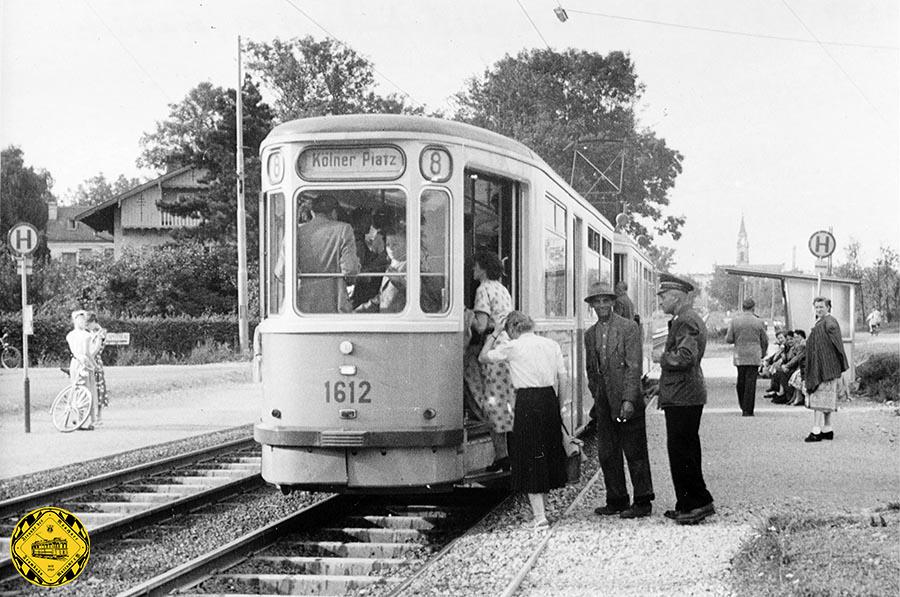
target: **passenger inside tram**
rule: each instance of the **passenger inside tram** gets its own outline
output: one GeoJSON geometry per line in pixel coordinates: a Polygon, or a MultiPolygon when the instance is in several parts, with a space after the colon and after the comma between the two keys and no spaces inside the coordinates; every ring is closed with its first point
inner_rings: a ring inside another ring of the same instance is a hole
{"type": "Polygon", "coordinates": [[[402,225],[395,228],[389,228],[382,231],[385,238],[385,247],[387,255],[390,261],[381,280],[380,286],[377,294],[356,308],[355,312],[374,313],[396,313],[402,311],[406,304],[406,286],[407,256],[406,229],[402,225]]]}
{"type": "Polygon", "coordinates": [[[358,256],[361,264],[360,273],[353,286],[351,299],[354,309],[367,302],[379,293],[381,281],[381,276],[367,274],[383,274],[391,262],[386,251],[384,229],[392,219],[387,209],[379,209],[374,212],[362,206],[355,209],[352,217],[358,256]]]}

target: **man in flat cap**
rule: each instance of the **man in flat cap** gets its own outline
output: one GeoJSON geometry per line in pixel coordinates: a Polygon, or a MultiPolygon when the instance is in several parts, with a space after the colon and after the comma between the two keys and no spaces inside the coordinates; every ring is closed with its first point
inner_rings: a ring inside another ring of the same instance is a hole
{"type": "Polygon", "coordinates": [[[337,220],[338,201],[333,195],[322,194],[313,199],[311,209],[313,216],[311,220],[298,226],[298,273],[301,277],[298,291],[298,307],[304,313],[326,313],[351,312],[351,306],[346,283],[359,273],[360,266],[352,227],[347,223],[337,220]],[[302,277],[305,274],[335,274],[332,276],[318,276],[302,277]]]}
{"type": "Polygon", "coordinates": [[[645,405],[641,389],[642,361],[641,332],[636,323],[613,312],[616,295],[608,285],[599,282],[592,285],[585,300],[596,312],[598,321],[585,332],[586,367],[590,391],[594,399],[593,413],[596,419],[599,458],[606,489],[606,505],[594,509],[598,515],[618,515],[623,518],[636,518],[650,516],[654,497],[648,453],[645,420],[645,405]],[[625,477],[623,455],[627,461],[634,493],[634,502],[630,503],[625,477]]]}
{"type": "Polygon", "coordinates": [[[681,524],[695,524],[715,513],[712,496],[707,489],[702,473],[699,429],[703,408],[707,397],[701,362],[706,347],[707,335],[705,323],[692,308],[689,294],[694,288],[690,282],[664,272],[660,276],[658,297],[661,309],[672,316],[664,351],[660,359],[661,372],[658,403],[665,413],[667,436],[667,447],[676,499],[675,509],[664,512],[666,516],[681,524]]]}

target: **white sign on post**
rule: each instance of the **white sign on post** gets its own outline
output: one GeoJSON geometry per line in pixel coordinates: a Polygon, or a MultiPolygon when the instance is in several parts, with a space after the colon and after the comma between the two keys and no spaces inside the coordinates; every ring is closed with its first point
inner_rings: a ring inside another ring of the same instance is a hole
{"type": "Polygon", "coordinates": [[[37,228],[30,223],[20,222],[11,227],[8,234],[8,243],[13,250],[21,256],[30,255],[38,246],[39,237],[37,228]]]}
{"type": "Polygon", "coordinates": [[[808,246],[813,256],[819,259],[823,259],[831,256],[836,248],[836,240],[832,233],[823,230],[813,233],[808,242],[808,246]]]}

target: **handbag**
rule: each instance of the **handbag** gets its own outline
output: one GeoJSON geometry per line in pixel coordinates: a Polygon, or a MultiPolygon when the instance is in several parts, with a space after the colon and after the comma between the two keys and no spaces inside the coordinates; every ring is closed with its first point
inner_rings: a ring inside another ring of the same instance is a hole
{"type": "Polygon", "coordinates": [[[562,436],[563,446],[566,456],[566,462],[567,484],[576,484],[580,481],[581,471],[581,463],[583,456],[583,441],[571,435],[568,431],[564,423],[562,425],[562,436]]]}

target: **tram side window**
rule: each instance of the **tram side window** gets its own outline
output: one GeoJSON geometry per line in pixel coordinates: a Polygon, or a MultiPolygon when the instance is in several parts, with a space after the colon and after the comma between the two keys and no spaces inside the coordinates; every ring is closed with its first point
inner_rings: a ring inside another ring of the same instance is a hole
{"type": "Polygon", "coordinates": [[[401,189],[343,189],[306,191],[297,195],[297,309],[303,313],[375,313],[400,312],[406,305],[406,195],[401,189]]]}
{"type": "Polygon", "coordinates": [[[448,311],[450,292],[449,284],[450,242],[450,196],[445,190],[427,189],[421,195],[421,215],[422,213],[420,250],[421,256],[421,282],[420,307],[424,313],[442,313],[448,311]]]}
{"type": "Polygon", "coordinates": [[[544,270],[545,314],[549,317],[566,317],[566,292],[567,288],[566,277],[566,211],[564,207],[549,197],[545,198],[544,238],[544,270]]]}
{"type": "Polygon", "coordinates": [[[271,193],[269,197],[268,247],[267,252],[270,260],[269,273],[268,314],[277,314],[282,311],[285,295],[285,201],[283,193],[271,193]]]}
{"type": "Polygon", "coordinates": [[[601,268],[600,275],[600,281],[606,284],[612,285],[612,263],[613,257],[612,252],[612,242],[605,237],[602,237],[602,248],[600,264],[601,268]]]}

